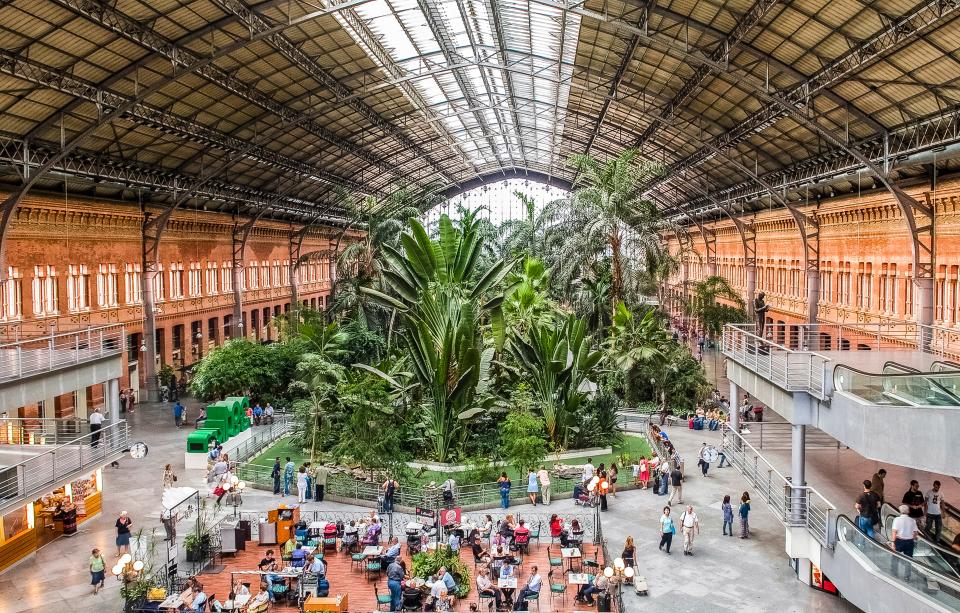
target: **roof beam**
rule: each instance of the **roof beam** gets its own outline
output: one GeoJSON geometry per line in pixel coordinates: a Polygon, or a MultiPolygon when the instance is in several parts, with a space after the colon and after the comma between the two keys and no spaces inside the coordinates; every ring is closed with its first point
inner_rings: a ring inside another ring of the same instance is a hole
{"type": "MultiPolygon", "coordinates": [[[[365,102],[356,97],[352,91],[305,53],[280,31],[276,30],[276,24],[241,0],[214,0],[223,10],[236,16],[252,33],[269,32],[265,40],[292,63],[334,94],[336,101],[343,103],[359,114],[371,125],[401,142],[405,148],[426,160],[438,176],[448,183],[455,183],[431,155],[419,145],[415,143],[398,127],[383,117],[365,102]]],[[[395,164],[387,164],[387,171],[397,176],[401,176],[395,164]]]]}
{"type": "MultiPolygon", "coordinates": [[[[440,12],[435,0],[417,0],[418,6],[425,17],[427,25],[442,51],[446,62],[450,64],[456,64],[461,62],[465,59],[459,54],[440,12]]],[[[463,93],[465,98],[470,101],[471,106],[478,106],[480,102],[479,96],[465,71],[457,68],[452,73],[459,88],[463,93]]],[[[475,119],[479,128],[490,148],[493,158],[500,163],[495,135],[488,125],[484,116],[479,112],[475,114],[475,119]]],[[[509,153],[509,144],[505,144],[509,153]]]]}
{"type": "Polygon", "coordinates": [[[600,112],[597,117],[596,126],[589,138],[584,153],[589,154],[595,139],[599,133],[605,119],[612,100],[615,98],[616,94],[637,49],[641,41],[639,36],[633,35],[628,44],[627,49],[621,58],[621,61],[611,81],[608,94],[605,98],[600,112]]]}
{"type": "MultiPolygon", "coordinates": [[[[779,4],[781,0],[755,0],[752,6],[737,22],[733,29],[709,55],[710,59],[716,62],[724,61],[728,64],[732,52],[736,50],[747,34],[759,25],[772,8],[779,4]]],[[[667,121],[697,93],[710,71],[709,65],[701,64],[695,68],[694,73],[690,78],[686,79],[674,96],[660,111],[654,118],[634,144],[633,148],[641,148],[659,129],[663,122],[667,121]]]]}
{"type": "MultiPolygon", "coordinates": [[[[492,23],[494,34],[497,40],[497,53],[500,58],[500,69],[501,77],[504,83],[511,111],[512,124],[517,136],[521,149],[521,154],[526,162],[527,155],[524,146],[524,140],[521,135],[522,130],[517,112],[515,108],[515,94],[511,74],[505,67],[508,62],[508,54],[505,43],[505,35],[499,5],[499,0],[487,0],[486,4],[492,23]]],[[[475,55],[478,47],[474,45],[475,55]]]]}

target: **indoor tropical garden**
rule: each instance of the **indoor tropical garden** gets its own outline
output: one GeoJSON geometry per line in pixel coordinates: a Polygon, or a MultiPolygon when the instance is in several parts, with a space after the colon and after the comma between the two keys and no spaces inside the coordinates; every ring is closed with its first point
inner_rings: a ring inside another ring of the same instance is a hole
{"type": "MultiPolygon", "coordinates": [[[[332,291],[324,312],[300,308],[275,320],[280,340],[267,346],[236,339],[208,355],[197,368],[191,386],[196,397],[209,400],[250,391],[255,400],[290,410],[295,418],[289,434],[248,464],[246,479],[267,485],[275,456],[333,467],[328,492],[359,497],[391,475],[407,490],[426,491],[452,477],[459,487],[492,485],[504,471],[515,484],[542,464],[563,479],[565,467],[586,461],[628,464],[651,452],[642,438],[622,433],[618,413],[627,407],[687,414],[710,389],[695,355],[668,331],[668,316],[659,308],[667,281],[678,270],[678,254],[667,253],[662,235],[668,226],[651,203],[640,198],[638,186],[657,169],[628,151],[607,162],[580,155],[569,160],[579,174],[573,191],[545,203],[519,189],[506,195],[519,213],[496,222],[485,205],[472,208],[461,202],[454,207],[435,191],[402,188],[382,202],[360,201],[354,207],[363,235],[341,247],[332,291]]],[[[731,296],[717,289],[690,306],[691,311],[707,309],[711,317],[735,317],[740,304],[716,305],[731,296]]]]}

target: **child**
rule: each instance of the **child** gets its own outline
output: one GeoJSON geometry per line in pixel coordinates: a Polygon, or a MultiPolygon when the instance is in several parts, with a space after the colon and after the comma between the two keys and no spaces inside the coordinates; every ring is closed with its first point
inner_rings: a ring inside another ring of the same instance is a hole
{"type": "Polygon", "coordinates": [[[733,512],[729,494],[725,495],[722,504],[723,526],[723,534],[725,535],[732,536],[733,512]]]}

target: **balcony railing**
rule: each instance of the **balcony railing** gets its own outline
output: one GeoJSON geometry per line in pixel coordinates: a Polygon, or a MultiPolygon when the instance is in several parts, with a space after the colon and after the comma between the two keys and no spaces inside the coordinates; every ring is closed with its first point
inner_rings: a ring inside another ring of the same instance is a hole
{"type": "Polygon", "coordinates": [[[123,352],[125,341],[124,327],[120,326],[109,326],[51,335],[0,345],[0,383],[17,380],[24,377],[48,372],[112,356],[118,356],[123,352]]]}
{"type": "Polygon", "coordinates": [[[64,479],[85,469],[92,471],[117,458],[129,446],[127,421],[120,421],[104,426],[100,431],[80,435],[69,442],[29,458],[15,465],[0,469],[0,507],[12,500],[18,501],[46,493],[64,479]]]}
{"type": "Polygon", "coordinates": [[[727,357],[789,391],[802,391],[822,400],[826,397],[825,368],[830,359],[813,351],[799,351],[760,337],[754,333],[754,327],[750,324],[728,324],[724,327],[722,351],[727,357]]]}
{"type": "Polygon", "coordinates": [[[1,417],[0,422],[0,445],[60,445],[74,440],[79,436],[90,432],[89,424],[86,420],[78,418],[15,418],[1,417]]]}

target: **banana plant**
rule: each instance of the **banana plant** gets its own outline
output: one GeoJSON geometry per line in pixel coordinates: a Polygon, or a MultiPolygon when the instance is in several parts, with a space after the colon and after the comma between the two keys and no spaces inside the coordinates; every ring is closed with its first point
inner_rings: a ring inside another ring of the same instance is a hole
{"type": "Polygon", "coordinates": [[[570,314],[561,326],[548,325],[542,322],[531,327],[526,335],[511,338],[509,349],[514,359],[521,367],[524,380],[530,382],[540,401],[546,430],[552,442],[558,447],[566,447],[570,432],[578,429],[569,422],[585,396],[580,387],[594,375],[602,356],[600,351],[592,349],[585,321],[570,314]]]}
{"type": "Polygon", "coordinates": [[[502,259],[495,261],[487,270],[477,270],[478,257],[482,249],[482,239],[476,231],[468,227],[461,233],[445,214],[439,220],[439,238],[432,241],[420,222],[410,218],[408,230],[401,235],[402,250],[384,246],[384,258],[387,264],[382,273],[391,294],[367,288],[363,290],[374,299],[395,308],[404,321],[404,334],[413,372],[424,392],[422,421],[433,456],[443,462],[465,435],[464,421],[476,414],[476,393],[484,368],[489,366],[490,359],[482,360],[484,348],[480,327],[482,313],[489,312],[497,347],[503,345],[504,331],[500,311],[503,299],[502,291],[488,299],[487,294],[498,288],[513,264],[502,259]]]}

